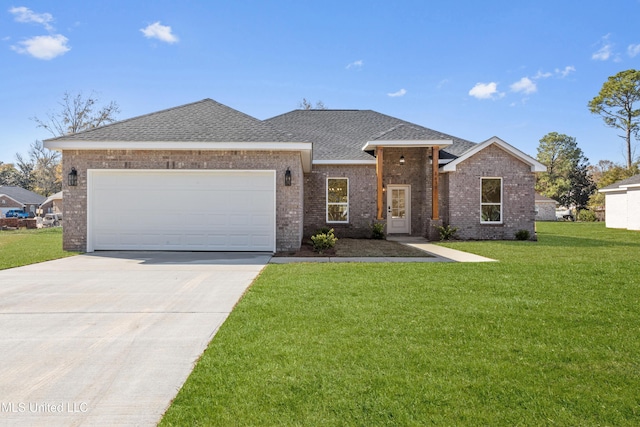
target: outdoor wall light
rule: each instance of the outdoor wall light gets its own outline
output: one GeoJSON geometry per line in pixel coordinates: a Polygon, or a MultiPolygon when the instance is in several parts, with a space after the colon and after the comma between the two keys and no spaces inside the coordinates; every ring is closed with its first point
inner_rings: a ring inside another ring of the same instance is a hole
{"type": "Polygon", "coordinates": [[[285,182],[285,186],[291,186],[292,175],[290,170],[288,167],[285,173],[285,179],[284,177],[285,182]]]}
{"type": "Polygon", "coordinates": [[[71,186],[77,186],[77,170],[73,167],[72,166],[71,170],[68,175],[68,185],[71,186]]]}
{"type": "Polygon", "coordinates": [[[404,165],[405,163],[405,158],[402,154],[399,160],[399,164],[401,165],[404,165]]]}

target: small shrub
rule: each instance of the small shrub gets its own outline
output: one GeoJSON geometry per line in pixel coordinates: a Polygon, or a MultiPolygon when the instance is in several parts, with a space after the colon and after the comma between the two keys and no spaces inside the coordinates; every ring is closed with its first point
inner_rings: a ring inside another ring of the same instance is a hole
{"type": "Polygon", "coordinates": [[[384,226],[385,228],[384,223],[376,222],[374,222],[371,227],[372,233],[372,239],[378,239],[380,240],[385,239],[384,226]]]}
{"type": "Polygon", "coordinates": [[[325,226],[316,230],[313,234],[313,235],[324,234],[329,234],[330,232],[333,233],[334,231],[332,228],[325,226]]]}
{"type": "Polygon", "coordinates": [[[515,238],[522,241],[531,239],[530,238],[530,233],[528,230],[522,229],[520,230],[518,230],[515,234],[515,238]]]}
{"type": "Polygon", "coordinates": [[[325,250],[333,248],[338,240],[335,236],[333,229],[329,229],[327,233],[318,233],[312,236],[311,238],[314,250],[319,253],[322,254],[325,250]]]}
{"type": "Polygon", "coordinates": [[[442,226],[438,227],[440,238],[441,241],[454,239],[456,234],[458,230],[458,227],[452,227],[449,225],[445,225],[447,226],[442,226]]]}
{"type": "Polygon", "coordinates": [[[587,209],[583,209],[578,212],[578,213],[577,217],[578,221],[589,222],[593,222],[597,221],[597,217],[595,213],[591,210],[587,209]]]}

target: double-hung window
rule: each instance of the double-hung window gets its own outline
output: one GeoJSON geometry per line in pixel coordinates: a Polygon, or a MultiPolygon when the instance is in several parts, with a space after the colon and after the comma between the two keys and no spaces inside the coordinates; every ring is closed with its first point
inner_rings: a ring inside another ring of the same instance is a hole
{"type": "Polygon", "coordinates": [[[502,178],[481,178],[481,223],[502,223],[502,178]]]}
{"type": "Polygon", "coordinates": [[[327,178],[326,213],[326,219],[327,223],[348,223],[349,219],[349,211],[348,207],[349,203],[349,193],[348,178],[327,178]]]}

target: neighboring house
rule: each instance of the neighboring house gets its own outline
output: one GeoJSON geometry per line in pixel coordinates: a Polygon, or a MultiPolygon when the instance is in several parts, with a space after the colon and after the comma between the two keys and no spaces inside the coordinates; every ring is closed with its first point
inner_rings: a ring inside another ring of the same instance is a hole
{"type": "Polygon", "coordinates": [[[619,228],[633,230],[640,230],[640,174],[634,176],[602,188],[598,191],[605,194],[605,217],[606,227],[611,228],[619,228]]]}
{"type": "Polygon", "coordinates": [[[1,217],[5,216],[6,212],[12,209],[21,209],[31,214],[35,215],[37,210],[42,202],[45,200],[45,197],[33,192],[20,187],[12,186],[0,186],[0,209],[1,217]]]}
{"type": "Polygon", "coordinates": [[[548,197],[535,193],[535,221],[556,221],[556,207],[558,204],[558,202],[548,197]]]}
{"type": "Polygon", "coordinates": [[[513,239],[518,230],[525,229],[534,237],[534,173],[546,170],[541,163],[496,137],[477,144],[370,110],[298,110],[262,121],[208,99],[204,100],[115,123],[102,127],[45,141],[45,146],[62,152],[63,174],[70,174],[64,183],[64,248],[68,250],[196,250],[291,251],[300,248],[302,239],[321,227],[335,228],[337,236],[370,237],[372,222],[384,222],[388,234],[405,234],[437,238],[437,227],[447,223],[458,228],[460,239],[513,239]]]}
{"type": "Polygon", "coordinates": [[[49,213],[62,214],[62,208],[63,192],[61,191],[48,197],[40,206],[42,210],[43,215],[49,213]]]}

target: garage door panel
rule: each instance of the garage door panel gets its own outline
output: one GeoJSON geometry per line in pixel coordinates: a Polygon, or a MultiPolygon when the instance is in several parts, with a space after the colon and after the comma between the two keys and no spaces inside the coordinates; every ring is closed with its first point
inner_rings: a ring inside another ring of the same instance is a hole
{"type": "Polygon", "coordinates": [[[275,251],[275,171],[197,171],[89,170],[88,218],[89,250],[210,250],[275,251]]]}

